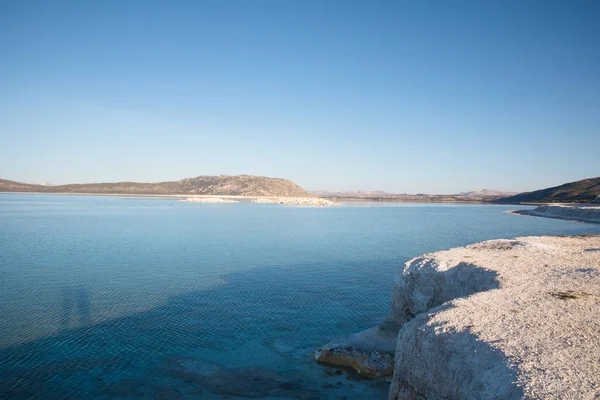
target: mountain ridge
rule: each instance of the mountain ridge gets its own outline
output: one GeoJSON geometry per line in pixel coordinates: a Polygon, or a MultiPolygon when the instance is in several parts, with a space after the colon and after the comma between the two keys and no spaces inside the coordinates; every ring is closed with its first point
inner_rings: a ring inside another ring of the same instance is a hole
{"type": "Polygon", "coordinates": [[[250,196],[297,197],[315,197],[313,195],[295,183],[287,179],[248,175],[228,175],[210,176],[202,175],[191,178],[186,178],[176,181],[166,181],[153,183],[135,182],[126,181],[122,182],[71,184],[66,185],[48,186],[24,183],[2,179],[0,179],[0,192],[63,193],[86,194],[139,194],[162,195],[227,195],[250,196]]]}
{"type": "Polygon", "coordinates": [[[498,199],[497,202],[502,203],[546,203],[569,202],[577,202],[584,203],[594,201],[600,194],[600,177],[595,177],[567,183],[561,185],[529,192],[520,193],[516,195],[498,199]]]}
{"type": "Polygon", "coordinates": [[[469,201],[492,200],[499,198],[517,194],[517,192],[509,192],[492,189],[484,189],[479,191],[474,191],[462,192],[454,194],[429,194],[419,193],[415,194],[401,193],[394,193],[376,190],[370,191],[343,191],[339,190],[325,191],[312,191],[316,196],[344,199],[342,198],[389,200],[428,198],[432,200],[436,199],[444,199],[448,200],[452,199],[456,201],[469,201]]]}
{"type": "Polygon", "coordinates": [[[477,191],[477,190],[457,193],[457,195],[461,196],[476,197],[505,197],[512,196],[518,194],[518,192],[511,192],[485,188],[485,189],[477,191]]]}

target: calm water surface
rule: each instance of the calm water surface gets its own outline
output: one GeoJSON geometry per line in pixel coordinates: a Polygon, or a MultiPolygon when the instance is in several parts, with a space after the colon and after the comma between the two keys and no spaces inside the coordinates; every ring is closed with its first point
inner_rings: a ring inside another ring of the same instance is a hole
{"type": "Polygon", "coordinates": [[[600,226],[507,214],[508,206],[421,204],[351,204],[335,208],[312,208],[262,204],[188,204],[171,199],[83,196],[1,194],[0,199],[0,398],[138,398],[175,399],[179,398],[352,399],[385,398],[388,383],[359,380],[353,375],[313,363],[314,349],[332,339],[373,326],[386,315],[394,273],[406,260],[421,254],[489,239],[528,235],[600,233],[600,226]]]}

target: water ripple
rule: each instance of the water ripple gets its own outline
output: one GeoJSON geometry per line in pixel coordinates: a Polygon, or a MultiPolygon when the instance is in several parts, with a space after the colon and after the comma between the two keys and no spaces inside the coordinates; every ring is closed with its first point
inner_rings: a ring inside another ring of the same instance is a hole
{"type": "Polygon", "coordinates": [[[245,393],[267,397],[339,399],[385,398],[386,382],[353,381],[313,362],[313,351],[328,340],[373,326],[384,318],[388,308],[394,272],[404,260],[422,253],[492,238],[549,233],[571,234],[600,232],[600,227],[538,218],[516,218],[502,212],[503,207],[413,207],[320,209],[263,207],[241,204],[234,207],[188,208],[170,200],[142,199],[124,201],[117,198],[12,195],[0,199],[0,393],[0,398],[22,399],[107,398],[191,398],[220,399],[245,393]]]}

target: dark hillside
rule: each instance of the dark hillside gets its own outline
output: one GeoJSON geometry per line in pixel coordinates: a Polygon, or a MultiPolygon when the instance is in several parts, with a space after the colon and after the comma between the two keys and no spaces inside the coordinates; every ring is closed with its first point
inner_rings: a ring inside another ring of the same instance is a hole
{"type": "Polygon", "coordinates": [[[512,196],[501,198],[496,202],[505,203],[545,203],[568,202],[577,202],[584,203],[593,201],[596,197],[600,195],[600,177],[599,177],[568,183],[558,186],[535,191],[522,193],[512,196]]]}

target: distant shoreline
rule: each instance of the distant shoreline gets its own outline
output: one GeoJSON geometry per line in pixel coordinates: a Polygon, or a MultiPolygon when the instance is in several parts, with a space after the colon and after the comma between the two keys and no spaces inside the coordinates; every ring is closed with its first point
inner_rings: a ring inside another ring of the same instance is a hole
{"type": "Polygon", "coordinates": [[[482,204],[499,205],[492,200],[472,199],[474,200],[463,199],[465,200],[445,199],[419,198],[368,198],[346,197],[332,197],[328,196],[322,198],[334,201],[351,202],[371,202],[410,203],[448,203],[471,204],[482,204]]]}
{"type": "Polygon", "coordinates": [[[106,193],[68,193],[60,192],[56,193],[48,192],[0,192],[0,194],[37,195],[64,195],[87,196],[110,196],[117,197],[142,198],[175,199],[180,202],[189,203],[205,203],[218,204],[225,203],[229,204],[238,202],[238,201],[250,203],[275,204],[292,205],[323,206],[338,206],[342,204],[318,197],[297,197],[275,196],[253,196],[231,195],[207,195],[173,194],[128,194],[106,193]],[[213,200],[215,201],[200,201],[203,199],[213,200]],[[198,198],[198,202],[193,200],[198,198]]]}
{"type": "MultiPolygon", "coordinates": [[[[281,198],[285,196],[254,196],[232,195],[204,195],[182,194],[152,194],[130,193],[86,193],[64,192],[12,192],[0,192],[0,194],[16,194],[47,195],[64,195],[87,196],[100,196],[131,197],[170,198],[188,198],[192,197],[205,198],[218,198],[238,200],[267,199],[281,198]]],[[[459,204],[474,204],[503,205],[492,201],[480,200],[465,200],[435,199],[427,198],[423,199],[415,198],[398,199],[378,198],[362,198],[330,197],[332,196],[323,197],[315,196],[314,199],[321,199],[344,203],[349,202],[369,202],[392,203],[436,203],[459,204]]]]}
{"type": "MultiPolygon", "coordinates": [[[[421,197],[417,196],[409,198],[372,198],[350,197],[324,196],[315,196],[314,199],[321,199],[344,203],[363,202],[390,203],[424,203],[433,204],[437,203],[444,204],[475,204],[492,205],[515,206],[519,205],[526,206],[532,206],[564,204],[570,203],[535,203],[531,202],[515,203],[508,203],[498,202],[494,199],[489,200],[479,199],[451,199],[447,197],[436,199],[436,195],[426,196],[421,197]]],[[[218,198],[247,201],[254,199],[273,199],[287,196],[254,196],[238,195],[172,194],[154,194],[132,193],[93,193],[71,192],[57,192],[11,191],[1,192],[0,190],[0,195],[5,194],[57,195],[94,196],[108,196],[121,197],[160,198],[171,199],[196,197],[201,198],[218,198]]],[[[522,214],[516,210],[511,213],[522,214]]],[[[293,198],[291,196],[286,197],[293,198]]]]}
{"type": "Polygon", "coordinates": [[[515,210],[507,211],[508,213],[529,216],[566,220],[579,222],[600,224],[600,205],[590,204],[537,204],[536,208],[532,210],[515,210]]]}

